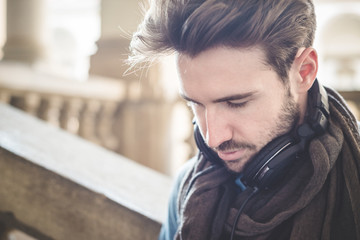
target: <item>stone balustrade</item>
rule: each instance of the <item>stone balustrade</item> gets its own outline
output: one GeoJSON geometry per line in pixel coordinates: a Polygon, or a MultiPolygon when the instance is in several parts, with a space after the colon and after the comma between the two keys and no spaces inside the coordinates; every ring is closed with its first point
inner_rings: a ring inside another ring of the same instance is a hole
{"type": "Polygon", "coordinates": [[[81,136],[88,140],[99,144],[109,149],[116,151],[119,144],[117,139],[111,130],[114,124],[106,124],[114,118],[119,105],[125,99],[125,85],[123,82],[94,76],[86,82],[79,82],[66,79],[37,72],[33,69],[18,63],[13,63],[3,62],[0,66],[0,101],[6,103],[10,104],[44,120],[54,125],[62,128],[70,132],[81,136]]]}
{"type": "MultiPolygon", "coordinates": [[[[187,136],[179,143],[171,140],[172,136],[170,120],[173,113],[173,107],[180,102],[168,102],[160,96],[150,96],[149,93],[154,86],[142,86],[148,92],[145,94],[139,91],[138,81],[114,79],[91,75],[87,81],[82,82],[71,80],[41,72],[27,65],[5,61],[0,63],[0,102],[6,103],[16,107],[53,125],[59,127],[99,145],[125,156],[144,165],[164,173],[171,175],[171,161],[175,148],[181,144],[190,144],[184,142],[191,137],[187,136]]],[[[186,156],[182,161],[186,160],[190,156],[186,156]]]]}
{"type": "Polygon", "coordinates": [[[44,122],[36,118],[5,104],[0,104],[0,183],[0,239],[9,239],[5,236],[28,236],[18,239],[64,239],[69,240],[90,239],[132,239],[156,239],[161,223],[165,217],[167,201],[171,182],[169,178],[101,147],[44,122]]]}

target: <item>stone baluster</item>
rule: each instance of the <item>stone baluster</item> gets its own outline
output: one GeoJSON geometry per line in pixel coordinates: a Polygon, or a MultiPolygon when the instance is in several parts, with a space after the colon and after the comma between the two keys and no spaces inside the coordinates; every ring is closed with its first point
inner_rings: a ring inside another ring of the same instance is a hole
{"type": "Polygon", "coordinates": [[[53,95],[45,99],[45,106],[43,110],[40,114],[40,117],[44,119],[46,121],[52,124],[52,125],[60,127],[60,120],[61,112],[63,107],[64,101],[64,99],[59,96],[53,95]]]}
{"type": "Polygon", "coordinates": [[[118,103],[116,102],[104,102],[101,109],[99,116],[98,129],[98,134],[100,139],[103,146],[107,148],[115,151],[118,147],[119,143],[119,140],[114,133],[114,124],[116,116],[116,111],[118,107],[118,103]]]}
{"type": "Polygon", "coordinates": [[[101,143],[97,135],[98,121],[97,123],[98,117],[98,115],[101,108],[101,102],[98,100],[87,100],[83,111],[80,117],[79,135],[84,138],[88,140],[97,144],[101,144],[101,143]]]}
{"type": "Polygon", "coordinates": [[[74,134],[78,134],[79,133],[80,125],[80,114],[82,109],[84,105],[84,101],[82,99],[78,98],[70,98],[72,99],[67,99],[65,104],[64,105],[64,110],[60,120],[62,128],[74,134]]]}
{"type": "Polygon", "coordinates": [[[80,114],[82,109],[84,105],[84,101],[82,99],[78,98],[71,98],[65,100],[64,108],[63,113],[61,116],[60,122],[61,128],[62,128],[74,134],[78,134],[79,133],[80,125],[80,114]]]}
{"type": "Polygon", "coordinates": [[[24,97],[24,110],[28,113],[34,116],[38,116],[38,112],[40,105],[41,98],[39,94],[35,93],[27,93],[24,97]]]}

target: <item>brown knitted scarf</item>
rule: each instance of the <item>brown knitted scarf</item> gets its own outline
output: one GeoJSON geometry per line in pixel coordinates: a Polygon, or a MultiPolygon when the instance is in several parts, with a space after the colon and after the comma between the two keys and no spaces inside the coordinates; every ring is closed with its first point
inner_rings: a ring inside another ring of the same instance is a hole
{"type": "MultiPolygon", "coordinates": [[[[273,189],[261,191],[249,201],[240,217],[236,227],[235,239],[285,239],[298,240],[321,239],[360,239],[360,140],[359,133],[355,118],[349,111],[343,99],[334,90],[328,89],[331,116],[330,116],[328,132],[310,143],[308,155],[296,163],[279,186],[273,189]]],[[[175,239],[190,240],[205,240],[228,239],[239,208],[252,191],[248,190],[238,193],[234,184],[232,175],[222,166],[214,165],[201,155],[192,169],[187,174],[182,183],[179,198],[179,207],[180,225],[175,239]]]]}

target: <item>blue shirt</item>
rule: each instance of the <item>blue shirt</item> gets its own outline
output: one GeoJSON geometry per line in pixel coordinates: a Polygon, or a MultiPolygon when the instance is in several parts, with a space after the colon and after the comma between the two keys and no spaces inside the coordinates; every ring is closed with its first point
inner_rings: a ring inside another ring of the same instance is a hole
{"type": "Polygon", "coordinates": [[[169,199],[168,212],[167,217],[165,221],[162,226],[158,240],[173,240],[179,225],[178,208],[177,204],[178,196],[180,190],[180,186],[183,179],[187,171],[192,167],[196,160],[196,158],[192,158],[194,159],[189,160],[181,169],[177,176],[173,185],[169,199]]]}

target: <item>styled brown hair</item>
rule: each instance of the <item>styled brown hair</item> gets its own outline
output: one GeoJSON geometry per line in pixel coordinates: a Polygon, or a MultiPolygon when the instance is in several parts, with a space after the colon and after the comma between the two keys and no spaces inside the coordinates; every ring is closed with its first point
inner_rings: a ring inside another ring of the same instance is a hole
{"type": "Polygon", "coordinates": [[[131,54],[128,61],[134,64],[141,62],[152,61],[161,55],[176,51],[194,57],[205,50],[219,46],[238,48],[242,47],[246,48],[256,46],[261,47],[266,55],[266,61],[278,74],[285,81],[288,77],[288,73],[299,47],[310,47],[313,43],[316,26],[316,20],[312,0],[152,0],[151,5],[137,31],[133,36],[130,46],[131,54]]]}

